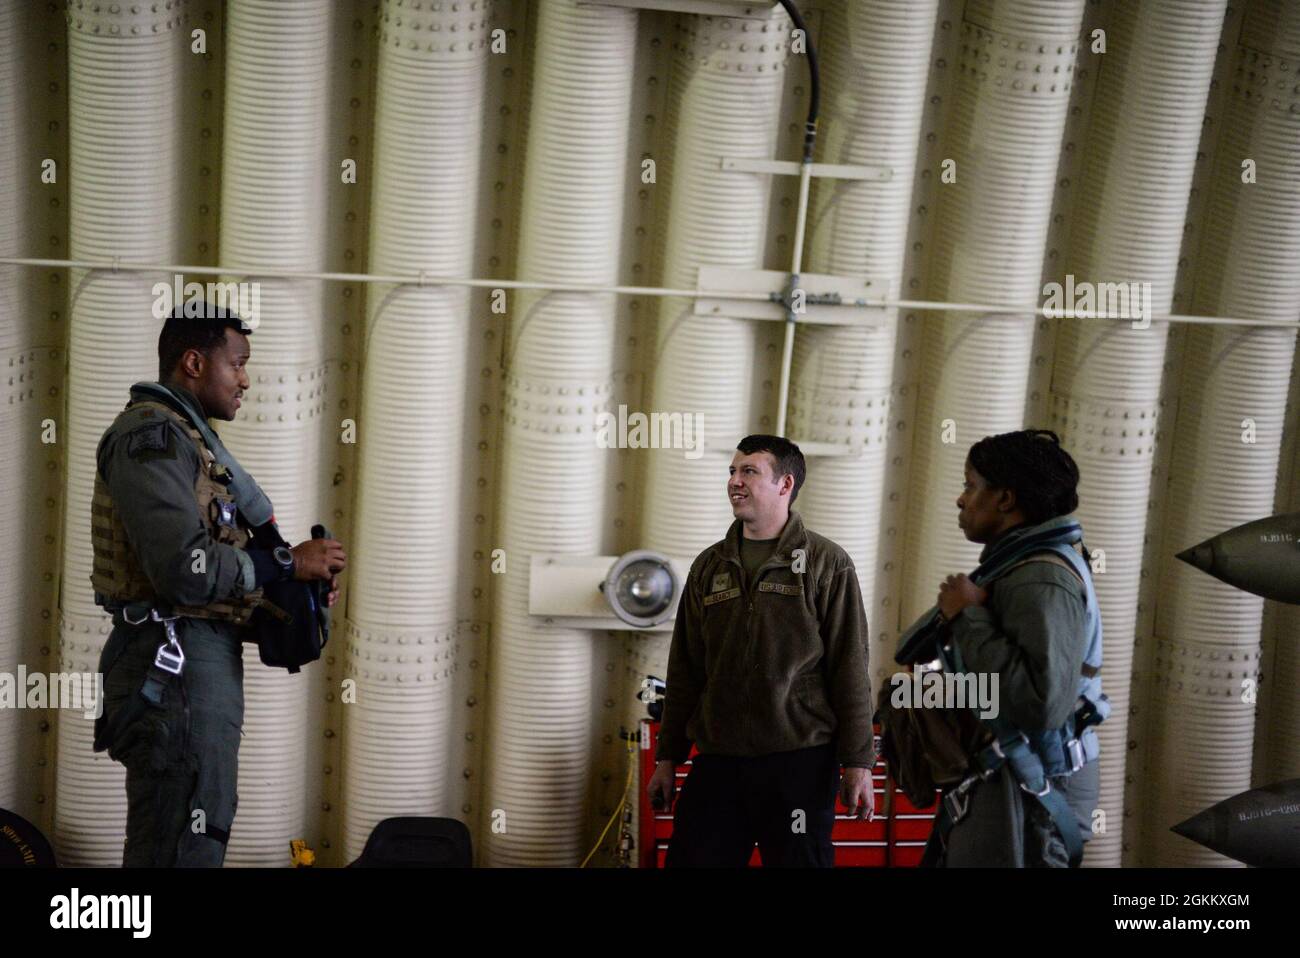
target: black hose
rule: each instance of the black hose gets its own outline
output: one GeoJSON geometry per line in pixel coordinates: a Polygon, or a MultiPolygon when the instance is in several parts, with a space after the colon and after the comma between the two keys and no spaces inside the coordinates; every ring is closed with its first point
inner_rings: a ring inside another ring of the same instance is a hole
{"type": "Polygon", "coordinates": [[[804,146],[804,162],[812,162],[819,108],[820,92],[820,78],[819,67],[811,36],[802,16],[792,0],[778,0],[796,26],[803,34],[810,75],[810,97],[808,114],[805,127],[804,146]]]}

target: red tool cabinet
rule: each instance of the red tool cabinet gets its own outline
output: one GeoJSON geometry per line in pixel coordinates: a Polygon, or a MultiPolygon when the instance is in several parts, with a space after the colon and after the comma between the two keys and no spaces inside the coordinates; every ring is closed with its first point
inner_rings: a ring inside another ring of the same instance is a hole
{"type": "MultiPolygon", "coordinates": [[[[916,867],[919,863],[937,809],[934,803],[924,810],[914,807],[889,779],[884,762],[879,760],[871,771],[876,793],[877,818],[871,822],[857,820],[836,800],[836,822],[832,831],[836,867],[916,867]],[[886,789],[893,792],[892,801],[887,801],[886,789]]],[[[663,867],[673,823],[672,812],[657,812],[651,808],[644,788],[656,766],[654,758],[659,723],[643,719],[640,729],[638,804],[639,808],[639,863],[641,867],[663,867]]],[[[690,769],[690,759],[677,770],[679,792],[690,769]]],[[[751,867],[762,863],[756,846],[750,860],[751,867]]]]}

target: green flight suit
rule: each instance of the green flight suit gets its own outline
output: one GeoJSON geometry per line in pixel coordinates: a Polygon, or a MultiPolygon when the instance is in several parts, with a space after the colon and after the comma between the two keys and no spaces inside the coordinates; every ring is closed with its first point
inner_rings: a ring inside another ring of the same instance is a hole
{"type": "MultiPolygon", "coordinates": [[[[991,583],[985,606],[968,606],[947,625],[952,640],[958,647],[969,671],[998,674],[1000,706],[1018,728],[1031,731],[1060,728],[1077,706],[1079,677],[1088,642],[1085,615],[1086,599],[1083,585],[1071,571],[1048,561],[1026,561],[991,583]]],[[[1008,766],[1004,765],[992,779],[972,787],[967,814],[953,827],[938,865],[949,867],[1069,867],[1067,850],[1046,809],[1023,794],[1008,766]]],[[[1090,825],[1099,790],[1099,762],[1093,761],[1071,776],[1050,777],[1051,787],[1062,792],[1075,814],[1084,841],[1091,837],[1090,825]]],[[[1031,526],[1022,526],[1004,533],[1008,541],[1024,534],[1031,526]]],[[[993,542],[983,548],[980,561],[985,561],[993,547],[993,542]]]]}
{"type": "MultiPolygon", "coordinates": [[[[149,702],[141,691],[165,632],[157,621],[133,626],[119,610],[99,665],[104,677],[104,713],[96,728],[95,747],[125,765],[128,809],[124,866],[221,866],[237,806],[238,752],[244,713],[242,640],[247,628],[228,621],[182,617],[175,622],[185,661],[181,675],[168,681],[160,705],[149,702]]],[[[256,587],[253,562],[245,551],[216,541],[198,513],[194,489],[201,461],[195,443],[177,424],[132,407],[121,413],[103,436],[97,452],[98,467],[128,538],[160,602],[175,606],[200,606],[249,593],[256,587]]],[[[189,405],[202,409],[192,394],[176,390],[189,405]]]]}

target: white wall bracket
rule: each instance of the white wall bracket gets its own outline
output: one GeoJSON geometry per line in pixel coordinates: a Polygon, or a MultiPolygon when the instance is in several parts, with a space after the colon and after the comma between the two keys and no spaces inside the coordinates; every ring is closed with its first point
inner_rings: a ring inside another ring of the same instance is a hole
{"type": "MultiPolygon", "coordinates": [[[[787,296],[791,276],[790,272],[773,270],[751,270],[711,266],[700,266],[696,287],[699,291],[752,293],[768,293],[769,302],[746,298],[731,298],[701,295],[695,299],[693,310],[695,315],[780,321],[787,321],[787,296]]],[[[800,276],[797,289],[804,291],[804,310],[796,314],[798,322],[834,325],[881,326],[886,320],[888,310],[883,307],[866,305],[874,283],[869,279],[839,275],[806,273],[800,276]]]]}

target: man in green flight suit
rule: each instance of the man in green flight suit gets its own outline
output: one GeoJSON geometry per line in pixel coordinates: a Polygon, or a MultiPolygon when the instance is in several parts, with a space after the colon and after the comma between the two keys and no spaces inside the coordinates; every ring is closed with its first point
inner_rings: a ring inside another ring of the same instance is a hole
{"type": "Polygon", "coordinates": [[[125,765],[128,806],[124,866],[221,866],[236,811],[237,763],[244,709],[241,648],[264,584],[285,580],[330,582],[326,605],[334,605],[346,557],[339,541],[315,538],[289,548],[278,533],[269,499],[227,450],[206,420],[233,420],[249,382],[245,368],[250,355],[249,326],[234,313],[205,303],[198,310],[179,307],[164,324],[159,341],[159,382],[133,385],[129,402],[100,440],[92,515],[95,600],[113,615],[114,627],[99,663],[105,682],[104,713],[96,724],[95,748],[125,765]]]}

